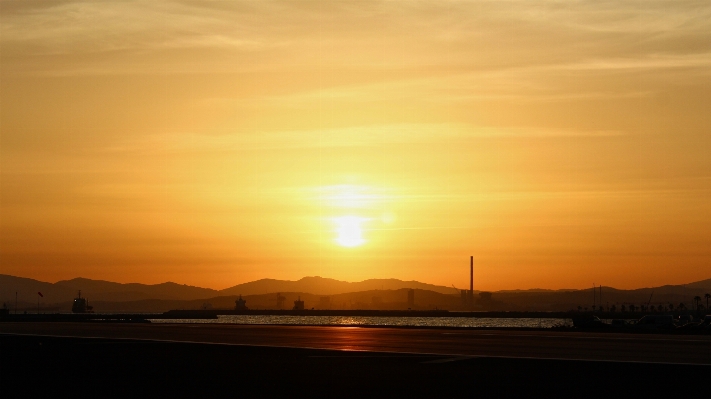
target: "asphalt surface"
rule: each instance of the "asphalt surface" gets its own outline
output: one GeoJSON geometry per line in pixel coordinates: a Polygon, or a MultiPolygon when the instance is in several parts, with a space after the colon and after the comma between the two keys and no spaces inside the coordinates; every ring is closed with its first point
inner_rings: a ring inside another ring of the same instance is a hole
{"type": "Polygon", "coordinates": [[[386,398],[558,397],[565,398],[663,397],[706,398],[708,394],[705,384],[711,367],[698,365],[509,358],[347,351],[259,346],[191,343],[150,340],[57,337],[0,334],[0,395],[3,399],[22,398],[86,397],[99,398],[214,398],[224,397],[257,398],[386,398]]]}
{"type": "Polygon", "coordinates": [[[432,329],[376,328],[348,327],[243,325],[213,324],[150,324],[88,323],[0,323],[0,334],[10,334],[150,340],[180,342],[229,344],[272,347],[309,348],[337,350],[429,354],[476,357],[543,359],[711,365],[711,335],[675,335],[534,331],[432,329]]]}

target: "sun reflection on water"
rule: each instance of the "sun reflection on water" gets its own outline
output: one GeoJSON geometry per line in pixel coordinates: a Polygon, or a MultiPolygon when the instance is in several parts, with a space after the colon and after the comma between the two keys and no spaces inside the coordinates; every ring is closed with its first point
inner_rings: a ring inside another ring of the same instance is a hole
{"type": "Polygon", "coordinates": [[[518,327],[550,328],[557,326],[572,326],[572,319],[552,318],[482,318],[460,317],[385,317],[363,316],[305,316],[259,315],[218,315],[218,319],[150,319],[155,323],[198,323],[253,324],[313,325],[362,326],[410,326],[433,327],[518,327]]]}

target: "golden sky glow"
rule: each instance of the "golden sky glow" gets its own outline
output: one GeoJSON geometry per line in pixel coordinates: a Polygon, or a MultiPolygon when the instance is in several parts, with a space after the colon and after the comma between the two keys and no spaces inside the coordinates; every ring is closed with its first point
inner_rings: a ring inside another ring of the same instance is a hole
{"type": "Polygon", "coordinates": [[[0,1],[0,273],[52,281],[79,276],[125,282],[174,282],[220,288],[260,278],[297,279],[311,274],[351,281],[387,277],[463,287],[468,284],[468,256],[475,255],[477,289],[585,288],[594,283],[624,288],[687,282],[711,277],[711,5],[707,1],[241,1],[188,2],[0,1]]]}

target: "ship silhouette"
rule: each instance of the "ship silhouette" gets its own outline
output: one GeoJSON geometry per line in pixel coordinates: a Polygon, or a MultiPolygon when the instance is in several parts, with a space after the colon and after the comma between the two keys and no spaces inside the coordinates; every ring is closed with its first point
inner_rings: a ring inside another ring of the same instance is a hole
{"type": "Polygon", "coordinates": [[[74,299],[72,306],[72,313],[93,313],[93,307],[89,305],[88,299],[81,297],[81,290],[79,290],[77,298],[74,299]]]}

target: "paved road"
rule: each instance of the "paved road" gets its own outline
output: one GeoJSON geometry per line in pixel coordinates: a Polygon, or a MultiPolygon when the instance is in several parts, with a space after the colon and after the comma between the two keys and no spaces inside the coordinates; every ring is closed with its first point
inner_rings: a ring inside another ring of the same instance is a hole
{"type": "Polygon", "coordinates": [[[231,344],[387,352],[424,353],[472,356],[550,359],[625,361],[659,363],[679,363],[711,365],[711,336],[645,335],[628,334],[533,331],[419,329],[383,328],[287,326],[210,324],[131,324],[109,323],[0,323],[0,333],[53,335],[64,336],[141,339],[231,344]]]}

